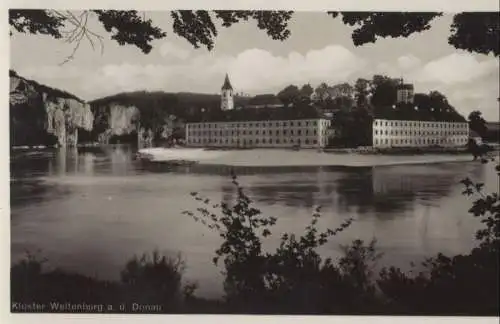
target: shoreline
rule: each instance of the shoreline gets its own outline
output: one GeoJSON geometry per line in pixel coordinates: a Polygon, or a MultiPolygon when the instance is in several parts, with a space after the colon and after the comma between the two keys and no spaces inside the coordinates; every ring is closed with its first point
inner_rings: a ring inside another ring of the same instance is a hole
{"type": "Polygon", "coordinates": [[[328,152],[319,152],[313,149],[297,151],[278,149],[228,150],[220,151],[197,149],[183,149],[152,148],[138,150],[137,159],[150,163],[177,165],[193,164],[202,165],[238,167],[354,167],[388,166],[401,165],[419,165],[443,163],[455,163],[474,162],[471,154],[431,154],[397,154],[393,155],[385,154],[342,153],[328,152]]]}

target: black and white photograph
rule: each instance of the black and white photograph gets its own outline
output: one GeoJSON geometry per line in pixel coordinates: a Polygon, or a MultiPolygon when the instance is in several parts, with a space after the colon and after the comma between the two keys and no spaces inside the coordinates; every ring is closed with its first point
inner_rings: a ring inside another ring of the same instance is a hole
{"type": "Polygon", "coordinates": [[[9,171],[10,255],[4,266],[9,268],[10,313],[92,314],[97,322],[103,314],[336,315],[365,316],[448,316],[494,318],[499,316],[499,285],[500,201],[499,42],[500,24],[498,6],[488,11],[371,11],[262,9],[222,10],[201,7],[194,10],[152,10],[17,8],[8,8],[9,92],[9,171]]]}

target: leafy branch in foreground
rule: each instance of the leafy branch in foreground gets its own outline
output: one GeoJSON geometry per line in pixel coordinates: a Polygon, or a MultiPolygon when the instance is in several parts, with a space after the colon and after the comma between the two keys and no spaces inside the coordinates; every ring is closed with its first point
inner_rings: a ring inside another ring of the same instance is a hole
{"type": "MultiPolygon", "coordinates": [[[[60,12],[52,10],[33,10],[11,9],[9,13],[9,23],[13,30],[20,33],[42,34],[57,38],[62,38],[61,30],[67,23],[71,23],[79,15],[87,17],[92,13],[114,41],[121,45],[133,45],[147,55],[151,50],[153,41],[166,38],[166,33],[149,19],[134,10],[125,11],[115,10],[87,10],[76,13],[60,12]]],[[[251,20],[256,21],[258,29],[265,31],[268,36],[274,40],[284,41],[289,38],[292,32],[288,25],[296,12],[279,10],[270,11],[226,10],[209,11],[205,10],[176,10],[164,13],[166,17],[171,16],[173,33],[186,40],[195,48],[203,46],[209,50],[213,49],[220,28],[228,28],[237,24],[251,20]]],[[[431,23],[443,14],[439,12],[324,12],[334,19],[340,17],[343,24],[353,27],[351,36],[354,46],[361,46],[368,43],[374,43],[381,38],[405,38],[432,28],[431,23]]],[[[498,36],[500,29],[498,12],[465,12],[455,14],[448,39],[448,43],[456,48],[483,54],[499,55],[498,36]]],[[[83,24],[77,23],[86,29],[86,17],[83,24]]]]}
{"type": "MultiPolygon", "coordinates": [[[[348,246],[343,247],[344,255],[336,261],[319,255],[318,248],[327,243],[328,239],[350,226],[352,219],[348,219],[336,229],[320,232],[317,228],[320,209],[315,210],[311,222],[300,237],[286,233],[280,237],[279,247],[274,252],[264,252],[262,246],[264,238],[272,235],[271,228],[276,222],[276,218],[263,216],[259,210],[252,207],[252,202],[244,193],[233,174],[233,181],[238,193],[234,206],[223,204],[211,205],[210,200],[201,197],[196,193],[192,193],[196,200],[214,209],[222,208],[222,217],[204,207],[198,208],[197,213],[185,212],[196,220],[217,231],[223,240],[216,252],[215,263],[222,257],[224,265],[226,301],[229,308],[237,312],[288,314],[380,314],[487,315],[498,314],[498,262],[500,222],[500,202],[498,193],[484,194],[483,185],[468,179],[461,181],[466,187],[463,195],[480,195],[469,211],[486,226],[476,232],[476,239],[479,244],[468,254],[449,257],[441,253],[423,262],[423,270],[415,274],[394,267],[384,268],[378,273],[375,267],[382,254],[377,252],[375,239],[366,246],[362,240],[356,240],[348,246]]],[[[496,170],[500,174],[500,166],[496,166],[496,170]]]]}
{"type": "MultiPolygon", "coordinates": [[[[403,273],[400,269],[393,267],[383,269],[377,283],[391,307],[406,313],[410,312],[420,314],[424,313],[437,315],[442,314],[468,315],[477,314],[498,316],[499,295],[498,284],[498,263],[500,240],[500,199],[498,191],[487,195],[484,191],[484,184],[475,182],[467,177],[460,182],[465,186],[464,195],[478,197],[468,212],[479,219],[485,226],[477,231],[475,237],[478,244],[469,254],[459,255],[448,257],[441,253],[435,257],[427,259],[423,264],[425,270],[414,276],[403,273]]],[[[495,168],[500,181],[500,165],[496,165],[495,168]]],[[[487,163],[487,159],[482,162],[487,163]]]]}
{"type": "Polygon", "coordinates": [[[274,305],[271,311],[276,313],[279,309],[289,312],[310,312],[313,308],[318,312],[323,308],[331,309],[337,307],[345,310],[346,304],[374,293],[369,263],[374,262],[382,255],[375,253],[375,241],[365,248],[363,241],[357,239],[352,246],[344,247],[345,256],[339,260],[338,267],[331,258],[322,258],[316,250],[328,242],[330,238],[338,234],[350,226],[354,219],[348,218],[337,228],[320,231],[317,227],[320,216],[320,207],[316,208],[310,223],[301,236],[286,233],[281,236],[279,246],[274,252],[265,252],[262,247],[264,238],[272,235],[271,229],[276,223],[276,218],[264,216],[261,211],[253,207],[251,199],[246,195],[233,174],[232,181],[237,190],[236,201],[232,207],[225,203],[216,204],[194,192],[190,194],[204,206],[197,208],[196,212],[187,211],[183,213],[211,229],[216,231],[223,240],[213,260],[216,265],[220,258],[224,260],[225,289],[227,301],[236,309],[242,307],[247,311],[265,312],[270,305],[274,305]],[[337,304],[325,303],[335,293],[349,295],[349,298],[339,299],[337,304]],[[353,268],[360,269],[364,274],[356,273],[353,268]],[[221,209],[221,216],[217,213],[214,209],[221,209]],[[315,306],[310,305],[315,302],[315,306]]]}

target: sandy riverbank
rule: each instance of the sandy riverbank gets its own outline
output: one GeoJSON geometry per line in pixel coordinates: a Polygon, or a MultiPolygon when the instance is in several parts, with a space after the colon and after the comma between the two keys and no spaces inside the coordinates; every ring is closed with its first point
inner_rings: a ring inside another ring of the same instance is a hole
{"type": "Polygon", "coordinates": [[[256,167],[275,166],[367,166],[390,165],[465,162],[472,161],[472,156],[468,155],[449,155],[437,154],[415,155],[398,155],[394,156],[384,155],[370,155],[354,153],[348,154],[325,153],[312,150],[291,151],[287,150],[271,149],[236,150],[232,151],[206,151],[202,149],[179,149],[151,148],[139,150],[139,154],[146,159],[155,162],[166,162],[174,160],[192,161],[200,164],[256,167]]]}

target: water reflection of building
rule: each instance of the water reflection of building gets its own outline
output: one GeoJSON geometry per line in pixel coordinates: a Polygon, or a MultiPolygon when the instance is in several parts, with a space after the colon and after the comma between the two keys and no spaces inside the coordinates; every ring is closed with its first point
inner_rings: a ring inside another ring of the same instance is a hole
{"type": "MultiPolygon", "coordinates": [[[[468,166],[461,164],[452,165],[420,166],[401,166],[362,168],[311,168],[297,172],[254,173],[246,177],[242,182],[246,193],[258,204],[270,205],[281,204],[286,206],[309,209],[318,205],[342,213],[372,214],[385,219],[391,219],[391,215],[397,215],[409,209],[418,201],[426,205],[434,205],[443,198],[449,196],[458,188],[461,178],[471,174],[478,180],[482,169],[480,165],[468,166]]],[[[224,201],[228,203],[234,201],[236,193],[228,176],[227,182],[223,182],[222,192],[224,201]]]]}
{"type": "Polygon", "coordinates": [[[406,192],[419,193],[425,193],[427,197],[447,195],[454,185],[458,184],[461,178],[465,177],[466,170],[463,165],[456,164],[452,165],[447,164],[445,165],[400,166],[382,167],[374,167],[372,172],[373,176],[373,191],[375,195],[380,195],[384,196],[391,195],[399,195],[406,192]]]}
{"type": "Polygon", "coordinates": [[[374,167],[372,173],[373,192],[375,197],[385,198],[392,200],[401,201],[410,199],[413,200],[419,199],[431,203],[451,194],[460,184],[460,180],[469,175],[473,175],[477,179],[481,178],[483,168],[479,165],[465,165],[457,163],[447,164],[425,165],[379,167],[374,167]]]}

